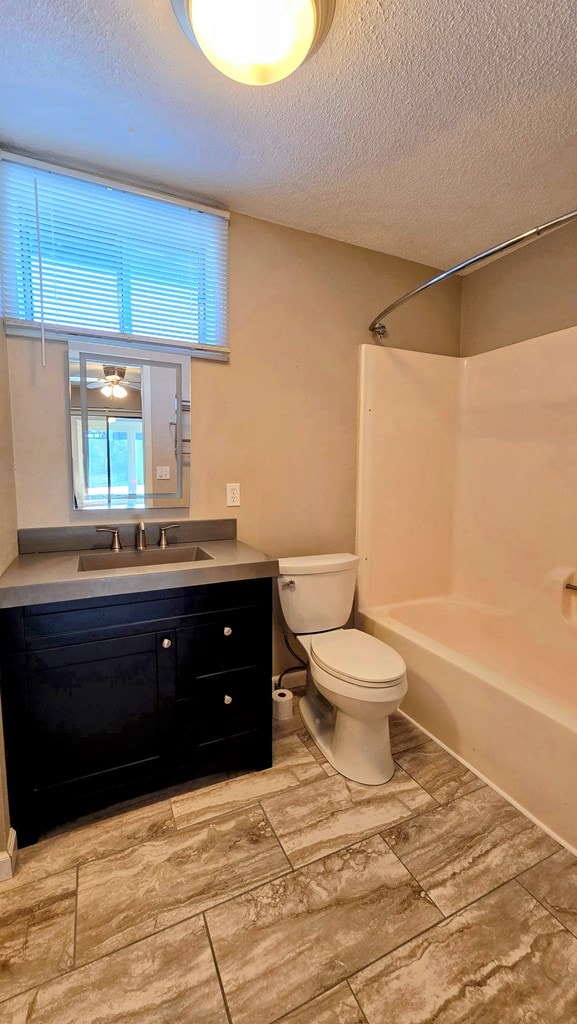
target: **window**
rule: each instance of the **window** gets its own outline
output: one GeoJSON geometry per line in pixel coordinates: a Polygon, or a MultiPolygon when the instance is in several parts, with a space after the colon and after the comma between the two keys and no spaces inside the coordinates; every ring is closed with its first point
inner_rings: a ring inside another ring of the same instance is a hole
{"type": "Polygon", "coordinates": [[[40,327],[47,336],[85,335],[172,345],[206,357],[227,358],[226,325],[228,215],[151,193],[17,157],[3,156],[0,166],[0,247],[4,319],[9,333],[36,333],[40,327]]]}

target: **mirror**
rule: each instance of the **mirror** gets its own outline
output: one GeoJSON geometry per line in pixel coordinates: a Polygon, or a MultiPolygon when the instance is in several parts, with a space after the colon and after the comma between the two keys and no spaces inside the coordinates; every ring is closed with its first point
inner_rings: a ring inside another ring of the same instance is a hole
{"type": "Polygon", "coordinates": [[[190,428],[190,358],[127,347],[69,343],[70,414],[73,496],[73,507],[78,510],[189,506],[190,428]]]}

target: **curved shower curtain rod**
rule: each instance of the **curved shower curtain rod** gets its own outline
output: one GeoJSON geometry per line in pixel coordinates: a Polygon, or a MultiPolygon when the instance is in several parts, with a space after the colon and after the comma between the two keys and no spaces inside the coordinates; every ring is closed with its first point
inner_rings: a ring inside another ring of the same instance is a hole
{"type": "Polygon", "coordinates": [[[385,337],[388,330],[382,320],[392,311],[419,293],[469,267],[489,257],[503,252],[524,241],[529,240],[556,228],[561,227],[577,217],[577,209],[506,241],[462,262],[450,269],[441,273],[405,294],[381,311],[377,317],[371,323],[369,329],[379,340],[385,337]]]}

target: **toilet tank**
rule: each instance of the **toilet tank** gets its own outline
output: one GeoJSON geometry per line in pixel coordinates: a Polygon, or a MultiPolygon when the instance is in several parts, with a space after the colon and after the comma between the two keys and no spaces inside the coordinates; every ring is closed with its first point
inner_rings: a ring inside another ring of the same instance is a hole
{"type": "Polygon", "coordinates": [[[348,621],[353,604],[358,556],[347,553],[304,556],[279,559],[280,576],[277,581],[278,590],[283,616],[288,627],[294,634],[313,633],[341,628],[348,621]]]}

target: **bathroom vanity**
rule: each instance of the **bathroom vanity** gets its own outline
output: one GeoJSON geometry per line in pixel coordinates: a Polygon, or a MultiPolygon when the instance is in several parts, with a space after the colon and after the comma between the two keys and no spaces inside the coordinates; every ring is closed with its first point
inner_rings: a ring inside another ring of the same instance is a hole
{"type": "Polygon", "coordinates": [[[82,550],[23,555],[0,580],[0,666],[11,822],[22,846],[32,842],[47,828],[87,812],[166,785],[225,770],[267,768],[271,763],[271,591],[278,563],[230,538],[201,542],[206,558],[186,563],[186,545],[170,547],[172,562],[155,566],[80,569],[82,550]],[[180,548],[184,561],[174,561],[180,548]]]}

